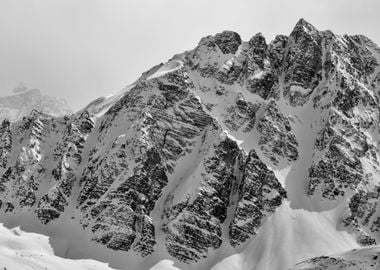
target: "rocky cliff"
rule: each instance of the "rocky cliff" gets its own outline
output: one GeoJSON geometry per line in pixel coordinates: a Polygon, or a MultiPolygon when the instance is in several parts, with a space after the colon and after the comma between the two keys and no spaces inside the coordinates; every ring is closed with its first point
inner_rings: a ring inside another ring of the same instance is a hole
{"type": "MultiPolygon", "coordinates": [[[[229,31],[203,38],[195,49],[175,56],[165,64],[161,64],[144,73],[136,83],[117,96],[97,100],[76,114],[57,118],[36,110],[18,122],[3,121],[0,128],[0,196],[2,204],[0,220],[8,224],[18,224],[56,236],[72,227],[76,237],[67,236],[64,256],[76,257],[75,247],[82,247],[81,254],[111,262],[111,266],[132,269],[146,269],[163,260],[171,260],[179,269],[287,269],[306,259],[379,243],[380,216],[379,195],[379,130],[380,48],[364,36],[337,35],[329,31],[319,31],[301,18],[289,36],[279,35],[269,44],[261,34],[254,35],[247,43],[236,33],[229,31]]],[[[322,264],[334,258],[323,258],[322,264]]]]}

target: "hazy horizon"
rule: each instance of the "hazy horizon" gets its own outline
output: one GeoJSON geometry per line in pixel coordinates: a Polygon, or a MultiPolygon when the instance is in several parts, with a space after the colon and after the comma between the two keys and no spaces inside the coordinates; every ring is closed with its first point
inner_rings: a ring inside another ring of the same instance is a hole
{"type": "Polygon", "coordinates": [[[244,41],[259,32],[263,33],[268,42],[277,34],[289,34],[298,20],[302,17],[320,30],[330,29],[337,34],[363,34],[380,45],[380,33],[377,28],[380,23],[380,16],[376,15],[380,7],[379,1],[373,0],[356,1],[350,0],[327,1],[281,0],[276,1],[214,0],[205,1],[195,0],[142,0],[138,1],[72,0],[59,1],[55,0],[1,0],[0,5],[0,95],[10,94],[21,81],[29,88],[38,88],[46,94],[65,98],[73,109],[77,110],[100,96],[117,92],[125,86],[132,83],[145,71],[155,65],[166,61],[175,54],[194,48],[202,37],[226,30],[237,31],[244,41]]]}

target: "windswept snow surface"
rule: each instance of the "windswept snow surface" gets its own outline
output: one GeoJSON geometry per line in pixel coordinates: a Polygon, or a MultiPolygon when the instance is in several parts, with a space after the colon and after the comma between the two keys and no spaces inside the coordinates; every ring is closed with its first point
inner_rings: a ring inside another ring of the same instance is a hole
{"type": "Polygon", "coordinates": [[[169,260],[162,260],[149,270],[180,270],[179,268],[175,267],[174,266],[174,262],[169,260]]]}
{"type": "Polygon", "coordinates": [[[316,258],[311,259],[301,263],[298,263],[293,270],[337,270],[341,269],[350,270],[357,270],[361,269],[370,270],[376,270],[380,269],[380,246],[375,246],[373,247],[368,247],[359,249],[355,249],[342,253],[334,255],[328,256],[323,256],[316,258]]]}
{"type": "Polygon", "coordinates": [[[81,110],[77,113],[78,115],[84,111],[86,110],[93,115],[94,115],[98,118],[100,118],[103,114],[107,112],[107,110],[125,95],[129,90],[135,86],[135,83],[132,84],[125,87],[117,93],[116,94],[112,94],[97,98],[97,99],[93,101],[83,109],[81,110]]]}
{"type": "Polygon", "coordinates": [[[153,74],[148,77],[147,80],[148,80],[164,76],[166,74],[175,71],[179,69],[183,66],[183,62],[182,61],[177,59],[173,59],[165,64],[160,68],[153,74]]]}
{"type": "Polygon", "coordinates": [[[270,216],[259,232],[256,238],[252,240],[244,247],[240,253],[229,256],[214,266],[211,270],[238,270],[245,269],[249,270],[264,269],[286,269],[295,262],[317,256],[332,254],[359,247],[353,238],[347,233],[343,231],[338,231],[333,225],[339,214],[339,209],[325,212],[311,212],[300,209],[295,210],[290,208],[288,204],[283,204],[274,215],[270,216]]]}
{"type": "Polygon", "coordinates": [[[0,269],[15,270],[75,270],[112,270],[105,263],[101,263],[93,260],[76,260],[64,259],[55,255],[53,249],[50,244],[48,237],[40,234],[23,232],[19,227],[11,229],[7,229],[0,223],[0,269]]]}

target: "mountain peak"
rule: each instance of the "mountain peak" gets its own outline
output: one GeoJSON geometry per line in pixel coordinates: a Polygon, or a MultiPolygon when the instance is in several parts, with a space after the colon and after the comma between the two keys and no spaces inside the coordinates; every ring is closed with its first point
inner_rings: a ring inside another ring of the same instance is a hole
{"type": "Polygon", "coordinates": [[[219,33],[215,35],[215,41],[218,46],[224,54],[233,54],[236,52],[242,41],[240,36],[238,33],[231,31],[224,31],[221,33],[219,33]]]}
{"type": "Polygon", "coordinates": [[[22,83],[22,82],[11,91],[16,94],[22,93],[26,91],[27,91],[28,88],[22,83]]]}
{"type": "Polygon", "coordinates": [[[296,24],[296,26],[300,25],[301,26],[310,26],[314,28],[314,26],[303,18],[300,18],[296,24]]]}
{"type": "Polygon", "coordinates": [[[318,30],[310,23],[303,18],[301,18],[296,24],[291,34],[291,36],[293,36],[298,33],[302,32],[303,33],[310,34],[312,35],[318,32],[318,30]]]}
{"type": "Polygon", "coordinates": [[[233,31],[225,30],[225,31],[218,33],[214,35],[209,35],[202,38],[198,44],[198,46],[205,45],[209,46],[210,45],[215,45],[221,50],[223,54],[233,54],[235,53],[242,42],[242,40],[239,34],[233,31]]]}

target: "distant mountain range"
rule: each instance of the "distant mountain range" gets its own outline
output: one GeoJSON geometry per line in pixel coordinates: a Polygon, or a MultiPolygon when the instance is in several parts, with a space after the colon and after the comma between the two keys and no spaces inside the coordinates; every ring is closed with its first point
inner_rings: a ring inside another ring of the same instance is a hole
{"type": "Polygon", "coordinates": [[[12,95],[0,96],[0,121],[6,118],[13,122],[17,121],[28,115],[34,110],[35,110],[57,117],[71,114],[72,111],[67,103],[64,99],[46,95],[43,95],[39,89],[28,89],[22,86],[20,86],[15,88],[12,95]]]}

